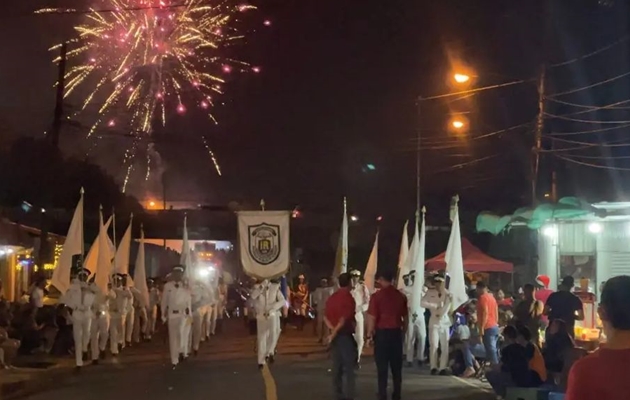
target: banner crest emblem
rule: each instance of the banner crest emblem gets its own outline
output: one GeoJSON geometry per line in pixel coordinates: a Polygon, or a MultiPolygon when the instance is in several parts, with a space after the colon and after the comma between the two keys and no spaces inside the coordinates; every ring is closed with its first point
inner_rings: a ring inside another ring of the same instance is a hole
{"type": "Polygon", "coordinates": [[[250,255],[256,262],[262,265],[268,265],[276,261],[281,253],[280,226],[262,223],[257,225],[248,226],[249,233],[248,238],[249,242],[248,246],[250,255]]]}

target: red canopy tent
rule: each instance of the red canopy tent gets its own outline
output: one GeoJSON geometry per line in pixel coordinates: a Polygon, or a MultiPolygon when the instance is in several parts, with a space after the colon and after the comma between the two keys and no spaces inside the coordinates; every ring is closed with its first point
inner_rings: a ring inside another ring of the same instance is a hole
{"type": "MultiPolygon", "coordinates": [[[[513,273],[513,264],[495,259],[485,254],[478,248],[471,243],[466,238],[462,238],[462,252],[464,268],[465,272],[502,272],[513,273]]],[[[445,256],[445,252],[444,252],[426,261],[425,266],[427,271],[433,271],[444,270],[446,267],[445,256]]]]}

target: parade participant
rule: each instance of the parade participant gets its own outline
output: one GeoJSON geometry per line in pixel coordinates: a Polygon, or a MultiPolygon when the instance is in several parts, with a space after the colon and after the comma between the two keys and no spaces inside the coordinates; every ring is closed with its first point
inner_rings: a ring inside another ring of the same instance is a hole
{"type": "Polygon", "coordinates": [[[76,369],[79,370],[83,365],[84,359],[87,359],[87,354],[90,337],[91,324],[93,316],[92,312],[92,308],[96,295],[93,289],[87,283],[87,279],[91,272],[86,269],[80,269],[65,295],[62,302],[72,310],[72,315],[73,335],[75,346],[75,353],[76,369]]]}
{"type": "Polygon", "coordinates": [[[108,283],[108,290],[114,294],[108,299],[109,303],[110,322],[109,329],[110,352],[114,357],[118,355],[120,349],[119,338],[122,333],[122,314],[119,309],[119,305],[121,301],[117,298],[117,286],[120,285],[120,277],[115,274],[112,278],[113,285],[112,283],[108,283]]]}
{"type": "Polygon", "coordinates": [[[185,288],[183,280],[184,270],[184,266],[178,265],[173,268],[171,275],[171,280],[165,284],[161,301],[161,313],[163,323],[168,323],[168,328],[169,346],[171,362],[174,369],[179,363],[184,360],[186,351],[185,347],[187,343],[184,336],[184,328],[190,317],[191,311],[191,296],[190,291],[185,288]]]}
{"type": "Polygon", "coordinates": [[[187,278],[183,278],[183,285],[190,297],[191,304],[190,309],[190,313],[185,322],[182,335],[184,354],[184,359],[188,358],[191,352],[192,348],[192,325],[193,321],[192,310],[192,289],[190,280],[187,278]]]}
{"type": "Polygon", "coordinates": [[[132,300],[134,319],[133,328],[132,339],[134,343],[139,343],[141,339],[145,338],[142,336],[146,334],[148,322],[147,309],[144,304],[141,293],[136,287],[131,287],[130,290],[133,296],[132,300]]]}
{"type": "Polygon", "coordinates": [[[155,285],[154,280],[150,279],[146,282],[149,289],[149,303],[147,313],[147,327],[145,335],[147,340],[151,340],[156,328],[157,317],[157,313],[160,302],[160,294],[159,290],[155,285]]]}
{"type": "Polygon", "coordinates": [[[224,281],[223,277],[218,277],[218,299],[217,322],[216,324],[218,327],[219,332],[221,332],[223,328],[222,323],[223,325],[223,320],[227,304],[228,290],[228,286],[224,281]]]}
{"type": "Polygon", "coordinates": [[[195,280],[192,284],[191,288],[192,334],[191,349],[195,357],[198,353],[198,352],[202,336],[202,324],[206,317],[208,300],[208,292],[204,284],[198,280],[195,280]]]}
{"type": "Polygon", "coordinates": [[[355,301],[356,308],[355,319],[355,340],[357,344],[357,364],[359,365],[361,356],[365,341],[365,331],[364,312],[367,311],[369,303],[369,292],[366,286],[361,281],[361,274],[357,269],[350,271],[352,291],[351,292],[355,301]]]}
{"type": "Polygon", "coordinates": [[[415,271],[411,271],[409,274],[404,276],[405,286],[402,291],[406,295],[408,302],[408,325],[405,340],[405,349],[407,366],[412,366],[414,359],[421,365],[425,360],[426,330],[426,325],[424,315],[425,310],[420,307],[414,309],[411,301],[412,293],[412,289],[415,282],[415,271]],[[416,350],[414,358],[414,348],[416,350]]]}
{"type": "Polygon", "coordinates": [[[292,294],[292,306],[296,315],[298,319],[298,330],[303,330],[306,319],[307,314],[309,305],[308,300],[310,292],[304,275],[300,274],[298,277],[298,284],[296,290],[292,294]]]}
{"type": "Polygon", "coordinates": [[[377,275],[377,282],[381,289],[371,297],[368,310],[368,340],[374,340],[374,358],[376,363],[378,380],[378,400],[386,400],[389,369],[391,369],[393,385],[392,400],[401,400],[403,351],[403,340],[408,323],[408,307],[406,297],[392,285],[394,274],[390,271],[384,271],[377,275]]]}
{"type": "Polygon", "coordinates": [[[329,331],[328,342],[331,348],[333,365],[332,369],[335,400],[353,399],[355,392],[355,371],[357,355],[357,347],[354,338],[356,305],[351,292],[351,276],[347,273],[341,273],[338,278],[339,289],[329,297],[326,304],[324,321],[329,331]],[[344,392],[343,378],[346,377],[346,389],[344,392]]]}
{"type": "Polygon", "coordinates": [[[452,296],[445,288],[445,278],[442,274],[437,274],[432,277],[433,287],[429,288],[423,297],[421,303],[422,307],[429,310],[431,314],[429,321],[429,334],[431,374],[435,375],[439,372],[440,375],[448,375],[449,339],[449,330],[451,323],[449,316],[449,311],[451,307],[452,296]],[[441,352],[438,364],[438,348],[441,352]]]}
{"type": "Polygon", "coordinates": [[[284,297],[279,289],[279,285],[271,285],[267,279],[263,281],[255,284],[252,290],[251,297],[255,305],[257,324],[257,340],[258,362],[258,367],[262,368],[268,360],[273,363],[273,356],[270,352],[273,346],[273,336],[271,332],[274,318],[279,320],[280,311],[285,303],[284,297]]]}
{"type": "Polygon", "coordinates": [[[111,319],[110,326],[115,325],[113,328],[115,332],[110,331],[110,344],[114,339],[118,345],[115,353],[113,350],[113,342],[112,345],[112,352],[114,355],[119,353],[125,346],[126,324],[127,316],[132,300],[132,295],[128,288],[125,287],[124,279],[125,275],[121,274],[116,274],[114,278],[114,290],[116,294],[116,307],[114,308],[116,312],[111,314],[111,319]]]}
{"type": "Polygon", "coordinates": [[[218,283],[213,277],[209,286],[209,304],[211,308],[210,312],[207,315],[207,338],[216,334],[216,330],[218,314],[220,305],[220,301],[218,283]]]}
{"type": "Polygon", "coordinates": [[[277,345],[281,332],[281,326],[282,308],[284,308],[286,304],[286,300],[283,295],[281,290],[280,279],[270,280],[270,291],[272,292],[276,291],[279,293],[274,296],[278,299],[282,298],[283,304],[279,311],[275,311],[270,314],[271,325],[270,327],[271,343],[269,348],[267,349],[268,353],[268,360],[273,364],[276,353],[276,349],[277,345]]]}
{"type": "Polygon", "coordinates": [[[135,316],[134,298],[135,298],[134,294],[129,285],[129,278],[127,274],[122,274],[123,290],[127,292],[129,296],[127,301],[125,302],[123,326],[124,338],[123,342],[122,347],[131,347],[134,328],[135,316]]]}
{"type": "Polygon", "coordinates": [[[315,335],[319,335],[319,342],[323,343],[325,337],[328,333],[328,330],[324,321],[326,302],[333,292],[333,288],[329,284],[327,278],[321,278],[320,285],[313,293],[313,302],[316,309],[316,319],[313,330],[315,335]]]}
{"type": "Polygon", "coordinates": [[[98,364],[99,357],[104,360],[105,356],[105,351],[108,340],[111,320],[110,313],[110,304],[115,301],[116,295],[109,285],[108,286],[107,292],[98,291],[96,297],[93,307],[94,312],[91,329],[91,346],[92,364],[98,364]]]}

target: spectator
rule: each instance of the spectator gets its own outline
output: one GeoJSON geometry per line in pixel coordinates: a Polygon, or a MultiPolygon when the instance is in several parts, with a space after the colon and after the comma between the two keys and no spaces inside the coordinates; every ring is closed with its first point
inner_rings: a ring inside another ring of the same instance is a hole
{"type": "Polygon", "coordinates": [[[584,320],[584,314],[582,301],[570,291],[574,286],[574,277],[568,276],[563,279],[557,291],[548,297],[544,310],[544,314],[548,316],[550,323],[557,319],[563,320],[566,324],[568,332],[572,338],[575,338],[575,320],[584,320]]]}
{"type": "Polygon", "coordinates": [[[498,306],[495,299],[488,291],[488,289],[484,282],[477,282],[477,292],[479,296],[477,307],[478,324],[480,335],[482,336],[488,360],[494,365],[498,365],[498,356],[497,345],[499,336],[498,317],[498,306]]]}
{"type": "Polygon", "coordinates": [[[379,273],[377,281],[381,289],[370,297],[368,312],[368,340],[374,339],[374,358],[377,366],[378,388],[377,400],[387,400],[387,387],[389,371],[391,369],[393,385],[392,400],[401,400],[403,348],[403,341],[408,321],[407,298],[391,284],[394,276],[391,270],[379,273]]]}
{"type": "Polygon", "coordinates": [[[630,276],[618,276],[607,281],[603,289],[599,306],[599,313],[607,340],[604,346],[594,353],[576,362],[571,369],[568,380],[568,386],[565,400],[590,400],[594,399],[617,400],[627,400],[630,392],[630,380],[628,376],[630,365],[630,276]]]}
{"type": "Polygon", "coordinates": [[[530,371],[532,371],[538,376],[532,376],[532,384],[535,385],[537,381],[539,385],[547,380],[547,372],[543,356],[538,346],[532,343],[532,337],[531,333],[527,327],[519,324],[517,327],[518,335],[518,343],[525,348],[525,353],[530,371]]]}
{"type": "Polygon", "coordinates": [[[24,305],[18,318],[15,325],[16,330],[21,338],[20,354],[31,354],[35,352],[43,351],[44,347],[44,340],[42,334],[43,325],[37,324],[36,317],[37,309],[30,305],[24,305]]]}
{"type": "Polygon", "coordinates": [[[513,305],[513,299],[510,297],[506,297],[505,292],[504,294],[503,290],[499,289],[497,292],[496,297],[497,303],[499,307],[506,309],[511,309],[513,305]]]}
{"type": "Polygon", "coordinates": [[[55,338],[52,350],[52,354],[60,356],[64,356],[70,354],[74,344],[73,333],[73,329],[69,311],[68,308],[63,305],[59,305],[57,308],[55,318],[55,324],[58,329],[58,332],[55,338]]]}
{"type": "Polygon", "coordinates": [[[20,346],[20,342],[21,341],[9,338],[7,331],[3,328],[0,328],[0,367],[5,368],[11,367],[12,361],[15,357],[20,346]]]}
{"type": "Polygon", "coordinates": [[[548,330],[547,340],[546,340],[543,354],[546,366],[549,371],[555,373],[559,373],[563,370],[564,362],[567,352],[574,348],[575,346],[574,342],[569,333],[565,322],[560,319],[556,319],[551,324],[548,330]]]}
{"type": "Polygon", "coordinates": [[[465,367],[462,377],[467,378],[473,376],[475,373],[476,358],[485,358],[486,356],[485,346],[483,345],[481,337],[478,330],[476,314],[472,313],[466,315],[466,324],[459,325],[456,331],[456,335],[461,342],[461,346],[465,367]]]}
{"type": "Polygon", "coordinates": [[[541,384],[539,375],[530,369],[526,349],[523,345],[519,343],[519,334],[516,327],[510,325],[504,328],[503,334],[506,344],[501,353],[501,362],[499,366],[493,370],[487,372],[486,375],[488,382],[498,396],[505,397],[506,393],[508,387],[536,387],[541,384]]]}
{"type": "Polygon", "coordinates": [[[529,329],[532,336],[532,341],[538,346],[540,346],[540,336],[539,332],[541,325],[541,319],[544,309],[543,301],[536,300],[535,295],[536,290],[532,284],[526,284],[523,288],[524,299],[517,304],[514,310],[514,318],[516,323],[524,325],[529,329]]]}

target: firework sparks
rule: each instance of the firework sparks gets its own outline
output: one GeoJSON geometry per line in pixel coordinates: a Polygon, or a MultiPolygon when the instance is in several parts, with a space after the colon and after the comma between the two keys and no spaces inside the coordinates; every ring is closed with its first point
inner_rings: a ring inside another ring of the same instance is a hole
{"type": "Polygon", "coordinates": [[[203,143],[214,165],[216,171],[219,176],[222,176],[222,174],[220,166],[214,154],[214,153],[208,144],[206,139],[205,136],[202,136],[203,143]]]}
{"type": "MultiPolygon", "coordinates": [[[[62,13],[73,12],[85,14],[85,22],[75,27],[76,37],[70,41],[67,53],[66,97],[84,91],[81,111],[94,107],[99,112],[89,131],[88,137],[101,127],[123,129],[135,134],[150,134],[156,120],[165,125],[167,116],[173,114],[185,115],[190,108],[197,108],[215,122],[211,109],[211,94],[220,92],[225,76],[238,71],[253,71],[247,63],[223,57],[222,49],[243,37],[233,26],[236,14],[255,8],[249,5],[232,4],[230,0],[100,0],[99,7],[85,11],[53,9],[38,10],[38,13],[62,13]],[[88,91],[78,90],[81,86],[87,87],[88,91]]],[[[57,52],[61,44],[50,49],[57,52]]]]}

